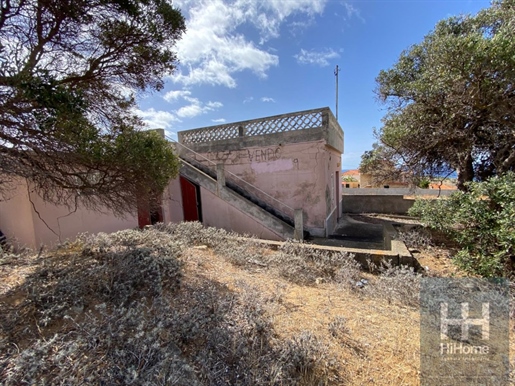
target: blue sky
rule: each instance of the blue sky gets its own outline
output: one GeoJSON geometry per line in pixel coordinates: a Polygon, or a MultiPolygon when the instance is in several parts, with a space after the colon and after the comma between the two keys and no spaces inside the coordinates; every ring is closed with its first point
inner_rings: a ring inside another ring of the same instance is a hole
{"type": "Polygon", "coordinates": [[[381,119],[385,112],[384,107],[377,101],[374,93],[375,79],[381,69],[387,69],[394,64],[403,50],[421,41],[440,19],[455,15],[473,13],[490,5],[488,0],[417,0],[395,1],[372,0],[364,1],[312,0],[173,0],[185,16],[188,30],[175,47],[181,63],[176,72],[167,77],[165,87],[161,92],[141,95],[138,99],[138,113],[151,128],[165,128],[170,136],[175,137],[177,131],[327,106],[335,113],[335,65],[340,66],[339,89],[339,121],[345,133],[345,150],[342,160],[342,169],[356,168],[364,151],[369,150],[374,141],[373,128],[381,126],[381,119]]]}

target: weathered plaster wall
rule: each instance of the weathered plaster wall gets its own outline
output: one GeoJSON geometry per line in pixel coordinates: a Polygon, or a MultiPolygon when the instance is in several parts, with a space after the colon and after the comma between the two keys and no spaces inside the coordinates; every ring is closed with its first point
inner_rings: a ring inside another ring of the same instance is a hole
{"type": "Polygon", "coordinates": [[[72,239],[80,233],[87,232],[92,234],[100,232],[105,232],[107,233],[130,228],[135,228],[139,225],[136,213],[127,215],[126,218],[121,218],[115,217],[111,211],[106,210],[102,213],[79,207],[76,212],[65,207],[61,206],[57,206],[44,202],[37,194],[32,193],[31,198],[34,203],[39,215],[33,211],[32,215],[34,224],[35,236],[35,248],[43,244],[48,245],[52,245],[67,239],[72,239]],[[44,223],[39,217],[40,216],[46,222],[44,223]]]}
{"type": "Polygon", "coordinates": [[[166,193],[167,197],[167,204],[165,209],[166,213],[164,221],[165,223],[169,222],[178,223],[184,220],[183,208],[179,177],[177,177],[171,181],[169,185],[166,193]]]}
{"type": "MultiPolygon", "coordinates": [[[[304,213],[305,228],[315,235],[325,235],[325,223],[327,218],[336,207],[334,172],[339,170],[340,154],[320,140],[315,142],[284,144],[278,144],[274,146],[252,147],[238,150],[204,153],[199,156],[195,156],[196,160],[205,164],[224,163],[227,181],[233,179],[241,186],[245,188],[245,184],[235,180],[231,173],[251,184],[293,209],[302,208],[304,213]]],[[[283,207],[268,196],[247,186],[247,190],[275,208],[287,213],[292,210],[283,207]]]]}
{"type": "Polygon", "coordinates": [[[330,147],[327,146],[325,156],[325,164],[328,167],[325,169],[326,193],[325,195],[326,199],[326,215],[325,228],[326,232],[325,237],[332,233],[336,226],[338,218],[340,217],[339,198],[341,195],[340,181],[341,159],[341,154],[330,147]]]}
{"type": "Polygon", "coordinates": [[[32,248],[37,248],[42,245],[52,245],[70,238],[74,238],[80,233],[86,232],[91,233],[108,232],[137,227],[138,223],[136,214],[130,214],[125,218],[117,218],[108,210],[102,213],[80,208],[73,213],[66,207],[53,205],[45,202],[36,193],[30,193],[30,197],[35,207],[35,211],[29,200],[29,194],[24,181],[19,186],[12,198],[6,201],[0,202],[0,228],[7,236],[9,241],[18,246],[24,246],[32,248]]]}
{"type": "Polygon", "coordinates": [[[406,199],[401,195],[343,195],[343,211],[346,213],[372,213],[395,214],[407,214],[408,210],[414,205],[414,199],[406,199]]]}
{"type": "Polygon", "coordinates": [[[35,233],[32,214],[33,214],[32,208],[28,199],[27,187],[25,182],[19,181],[18,185],[12,190],[4,201],[0,201],[0,228],[7,238],[9,242],[19,247],[27,246],[32,249],[35,245],[35,233]]]}
{"type": "Polygon", "coordinates": [[[225,164],[225,177],[228,187],[232,183],[247,190],[249,194],[294,220],[294,209],[302,209],[304,213],[304,228],[315,236],[325,236],[329,226],[331,232],[339,213],[337,180],[335,173],[340,170],[341,155],[344,145],[343,131],[328,107],[285,114],[178,132],[179,143],[175,149],[183,159],[189,160],[194,164],[202,163],[214,170],[217,164],[225,164]]]}
{"type": "Polygon", "coordinates": [[[275,234],[248,215],[235,208],[206,189],[201,188],[201,197],[203,220],[204,226],[211,226],[237,232],[243,234],[249,234],[264,239],[281,241],[283,239],[275,234]]]}

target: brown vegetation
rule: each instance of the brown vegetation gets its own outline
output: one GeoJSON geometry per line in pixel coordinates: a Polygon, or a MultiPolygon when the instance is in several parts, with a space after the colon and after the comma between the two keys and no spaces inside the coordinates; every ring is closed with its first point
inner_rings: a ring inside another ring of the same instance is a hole
{"type": "Polygon", "coordinates": [[[409,270],[387,267],[378,276],[363,272],[349,255],[317,252],[289,242],[276,251],[217,229],[203,227],[197,223],[187,223],[84,237],[41,256],[4,254],[0,258],[0,304],[3,311],[0,317],[0,383],[8,385],[28,384],[80,384],[191,385],[337,385],[342,384],[419,385],[419,331],[418,288],[420,275],[409,270]],[[355,284],[362,279],[366,284],[361,288],[355,284]]]}

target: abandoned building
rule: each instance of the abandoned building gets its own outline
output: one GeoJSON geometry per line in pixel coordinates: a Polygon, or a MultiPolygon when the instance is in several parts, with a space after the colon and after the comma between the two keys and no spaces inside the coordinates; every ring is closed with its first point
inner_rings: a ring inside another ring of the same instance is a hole
{"type": "Polygon", "coordinates": [[[97,233],[144,226],[156,221],[168,222],[199,221],[208,226],[218,227],[271,240],[302,239],[308,233],[314,236],[325,237],[333,231],[342,210],[340,182],[341,156],[343,152],[343,132],[329,108],[316,109],[178,132],[178,142],[172,143],[182,162],[180,175],[170,183],[163,196],[162,208],[155,214],[142,207],[123,220],[108,213],[93,212],[83,209],[71,214],[67,209],[46,203],[29,190],[26,183],[20,183],[19,189],[10,200],[0,202],[0,228],[11,241],[33,248],[74,237],[81,232],[97,233]]]}

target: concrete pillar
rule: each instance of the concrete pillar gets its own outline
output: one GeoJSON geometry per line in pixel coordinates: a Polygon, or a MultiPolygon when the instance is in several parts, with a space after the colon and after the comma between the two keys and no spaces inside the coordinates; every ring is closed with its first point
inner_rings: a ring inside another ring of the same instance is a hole
{"type": "Polygon", "coordinates": [[[295,225],[294,234],[294,239],[297,240],[303,240],[304,233],[303,232],[303,210],[301,209],[295,209],[294,214],[294,227],[295,225]]]}
{"type": "Polygon", "coordinates": [[[220,196],[221,192],[225,186],[225,179],[224,164],[222,163],[223,164],[218,164],[216,165],[217,179],[217,195],[220,196]]]}
{"type": "Polygon", "coordinates": [[[149,131],[155,131],[160,137],[164,139],[165,137],[165,130],[160,128],[158,129],[152,129],[149,131]]]}

